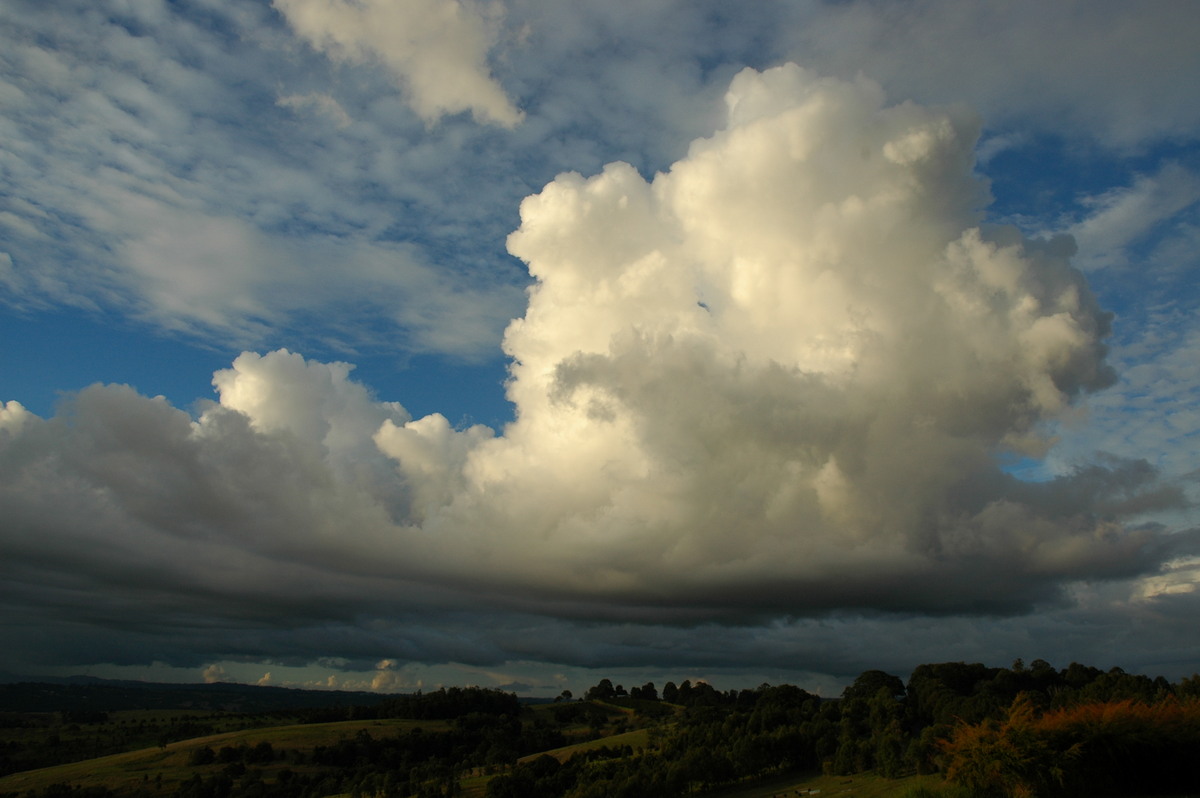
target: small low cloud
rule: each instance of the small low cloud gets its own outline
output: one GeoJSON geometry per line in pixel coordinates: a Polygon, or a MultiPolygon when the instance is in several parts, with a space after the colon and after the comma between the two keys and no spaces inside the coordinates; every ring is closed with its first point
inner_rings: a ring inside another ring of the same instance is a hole
{"type": "Polygon", "coordinates": [[[410,670],[392,661],[389,667],[377,669],[369,685],[369,689],[382,692],[390,692],[413,691],[423,689],[425,682],[410,670]]]}
{"type": "Polygon", "coordinates": [[[211,684],[224,682],[229,680],[229,676],[225,670],[221,665],[213,664],[204,668],[202,675],[203,679],[206,684],[211,684]]]}

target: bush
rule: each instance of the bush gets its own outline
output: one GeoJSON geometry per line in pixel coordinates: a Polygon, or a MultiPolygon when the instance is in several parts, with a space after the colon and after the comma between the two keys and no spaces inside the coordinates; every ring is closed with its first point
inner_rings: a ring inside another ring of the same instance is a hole
{"type": "Polygon", "coordinates": [[[193,766],[201,766],[211,764],[215,762],[217,757],[212,748],[206,746],[193,750],[189,759],[189,764],[193,766]]]}
{"type": "Polygon", "coordinates": [[[989,720],[973,725],[961,724],[941,746],[947,779],[984,798],[1018,796],[1085,796],[1185,792],[1193,786],[1195,752],[1200,749],[1200,702],[1167,699],[1151,704],[1130,700],[1100,702],[1059,709],[1038,717],[1031,701],[1023,694],[1014,702],[1004,722],[989,720]]]}

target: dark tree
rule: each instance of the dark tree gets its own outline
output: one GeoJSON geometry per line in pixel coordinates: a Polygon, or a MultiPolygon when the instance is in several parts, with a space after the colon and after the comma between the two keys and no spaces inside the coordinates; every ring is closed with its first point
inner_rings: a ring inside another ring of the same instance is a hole
{"type": "Polygon", "coordinates": [[[875,697],[881,689],[885,689],[894,699],[899,700],[904,698],[906,692],[904,684],[899,678],[880,670],[869,670],[864,672],[848,687],[843,692],[843,699],[861,699],[868,700],[875,697]]]}
{"type": "Polygon", "coordinates": [[[654,684],[651,681],[640,687],[635,687],[630,690],[630,697],[641,700],[658,701],[658,694],[654,684]]]}
{"type": "Polygon", "coordinates": [[[608,678],[604,678],[599,683],[588,690],[585,695],[586,700],[593,700],[608,701],[617,696],[617,692],[612,683],[608,678]]]}

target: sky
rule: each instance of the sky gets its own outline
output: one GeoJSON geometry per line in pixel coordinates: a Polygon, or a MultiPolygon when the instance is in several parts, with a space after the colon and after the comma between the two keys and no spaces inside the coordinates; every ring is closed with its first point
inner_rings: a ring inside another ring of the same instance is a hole
{"type": "Polygon", "coordinates": [[[0,632],[0,678],[87,676],[405,691],[468,683],[542,696],[613,682],[705,680],[723,689],[789,682],[831,696],[867,668],[900,674],[929,661],[1078,663],[1178,679],[1200,671],[1200,286],[1200,6],[1188,2],[903,0],[720,2],[713,0],[4,0],[0,8],[0,632]]]}

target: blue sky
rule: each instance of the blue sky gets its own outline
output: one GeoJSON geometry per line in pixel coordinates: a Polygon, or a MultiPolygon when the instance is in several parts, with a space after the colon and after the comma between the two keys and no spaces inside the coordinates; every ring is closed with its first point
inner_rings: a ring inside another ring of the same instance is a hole
{"type": "Polygon", "coordinates": [[[1195,632],[1200,323],[1196,323],[1200,184],[1197,12],[1184,3],[850,2],[763,3],[368,0],[13,2],[0,12],[0,503],[0,583],[8,676],[76,674],[406,689],[442,683],[481,683],[552,695],[609,676],[634,681],[703,678],[725,686],[790,681],[831,692],[863,670],[944,660],[1084,662],[1176,677],[1200,670],[1195,632]]]}

